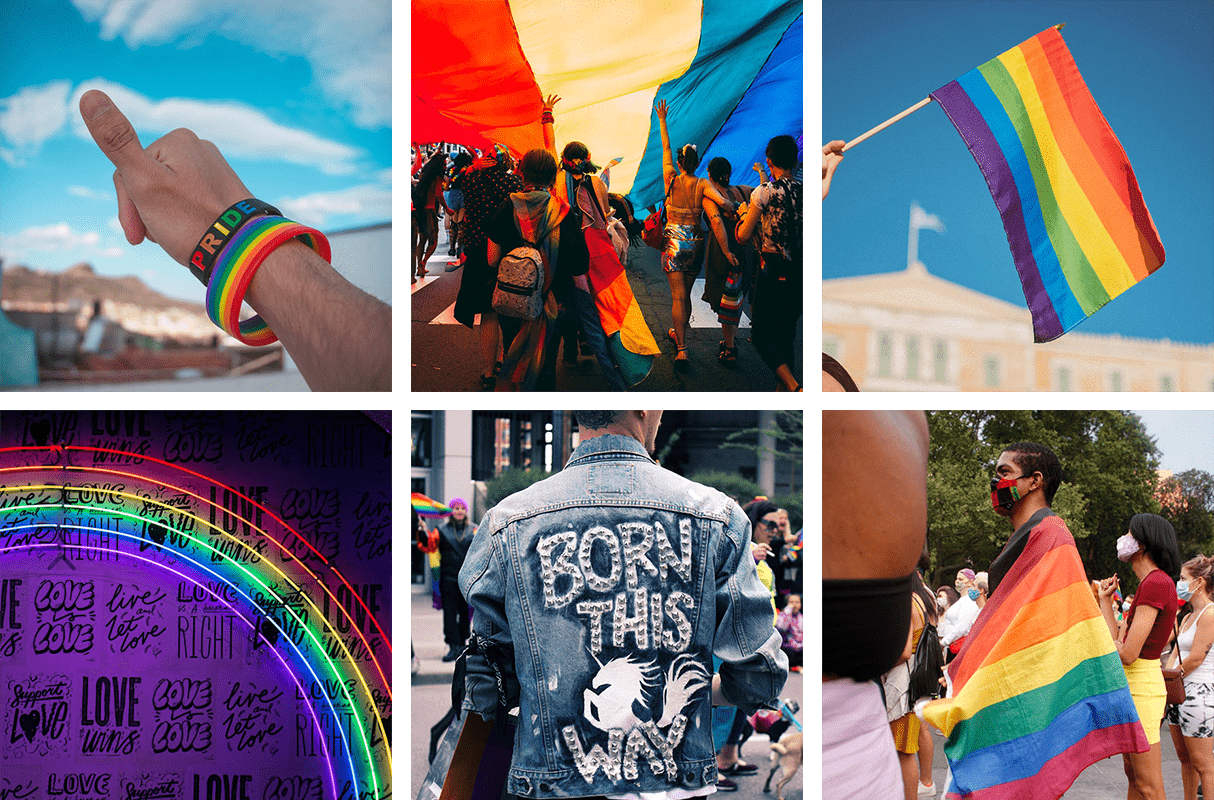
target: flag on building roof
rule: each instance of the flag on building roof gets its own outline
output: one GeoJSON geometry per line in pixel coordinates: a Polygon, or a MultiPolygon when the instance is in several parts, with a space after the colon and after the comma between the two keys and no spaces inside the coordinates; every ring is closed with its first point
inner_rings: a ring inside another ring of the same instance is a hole
{"type": "Polygon", "coordinates": [[[1025,547],[978,616],[959,655],[949,667],[953,696],[926,704],[923,717],[948,737],[944,748],[953,774],[948,800],[1058,800],[1085,768],[1098,761],[1122,752],[1144,752],[1149,749],[1116,648],[1093,595],[1071,534],[1058,516],[1048,516],[1032,530],[1025,547]]]}
{"type": "Polygon", "coordinates": [[[948,115],[980,167],[999,210],[1032,317],[1036,342],[1046,342],[1058,337],[1164,264],[1164,249],[1125,152],[1092,97],[1059,31],[1052,27],[931,93],[948,115]]]}

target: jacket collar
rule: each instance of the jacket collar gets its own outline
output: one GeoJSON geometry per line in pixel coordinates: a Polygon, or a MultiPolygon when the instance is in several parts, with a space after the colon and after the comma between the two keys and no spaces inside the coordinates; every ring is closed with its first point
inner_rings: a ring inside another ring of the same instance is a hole
{"type": "Polygon", "coordinates": [[[656,463],[638,440],[628,436],[616,434],[606,434],[581,442],[573,452],[565,466],[567,468],[579,462],[604,454],[628,454],[639,457],[652,463],[656,463]]]}

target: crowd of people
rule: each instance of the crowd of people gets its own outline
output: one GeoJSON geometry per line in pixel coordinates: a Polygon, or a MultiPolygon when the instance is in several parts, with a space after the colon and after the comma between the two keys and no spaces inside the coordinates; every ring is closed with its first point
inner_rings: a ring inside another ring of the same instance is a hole
{"type": "Polygon", "coordinates": [[[664,201],[649,216],[658,220],[660,235],[648,238],[627,197],[609,191],[611,165],[600,169],[586,144],[571,140],[558,154],[553,126],[557,96],[546,97],[541,118],[545,146],[516,157],[500,143],[482,152],[459,152],[448,165],[448,153],[438,148],[425,158],[416,143],[412,193],[413,254],[411,282],[424,277],[439,240],[440,213],[449,225],[449,254],[463,270],[455,311],[456,320],[470,328],[478,327],[480,380],[484,391],[554,390],[558,350],[566,366],[577,365],[579,355],[593,356],[610,389],[623,392],[646,377],[624,366],[609,345],[595,293],[606,287],[593,285],[592,259],[616,259],[606,272],[626,279],[630,248],[649,243],[660,248],[660,261],[671,291],[671,322],[665,334],[674,347],[674,369],[686,372],[691,366],[686,343],[695,279],[705,274],[704,299],[722,325],[717,357],[720,366],[734,368],[739,358],[736,336],[744,305],[749,301],[753,344],[781,391],[801,391],[794,366],[795,332],[802,313],[803,279],[801,182],[795,178],[799,147],[791,135],[776,136],[766,146],[766,165],[754,164],[758,185],[731,185],[734,166],[720,156],[707,163],[707,177],[696,176],[701,162],[694,142],[672,150],[666,123],[667,103],[661,99],[655,106],[663,148],[664,201]],[[521,311],[509,306],[502,290],[519,293],[502,275],[516,275],[515,259],[525,254],[541,264],[542,286],[535,285],[536,301],[521,311]]]}
{"type": "MultiPolygon", "coordinates": [[[[952,660],[968,658],[967,640],[979,635],[987,642],[1020,624],[1030,631],[1048,628],[1065,607],[1045,596],[1018,608],[1020,615],[983,611],[1000,604],[1000,587],[1033,598],[1034,588],[1016,588],[1028,570],[1038,564],[1047,542],[1075,564],[1081,588],[1084,570],[1072,537],[1050,507],[1063,475],[1060,461],[1047,447],[1029,442],[1010,443],[1000,456],[990,483],[992,511],[1010,519],[1015,530],[986,572],[963,567],[951,583],[933,589],[925,578],[933,561],[925,542],[927,431],[921,412],[827,412],[824,419],[824,529],[837,534],[824,537],[823,788],[825,798],[864,796],[883,798],[944,796],[954,775],[946,775],[942,792],[932,770],[934,743],[919,702],[954,695],[952,660]],[[871,513],[857,513],[856,492],[882,492],[896,483],[900,498],[871,513]],[[844,637],[868,629],[870,645],[860,653],[844,637]],[[905,573],[915,546],[920,547],[918,564],[905,573]],[[861,763],[869,770],[858,784],[855,769],[861,763]],[[926,672],[927,684],[915,681],[926,672]]],[[[1122,599],[1118,575],[1090,581],[1091,637],[1107,627],[1109,645],[1124,668],[1125,712],[1142,727],[1127,743],[1091,756],[1080,755],[1044,790],[1007,789],[1007,797],[1060,797],[1088,764],[1120,752],[1130,800],[1165,797],[1159,732],[1166,717],[1180,763],[1185,800],[1195,800],[1202,785],[1214,786],[1214,622],[1204,614],[1213,599],[1214,560],[1202,554],[1182,563],[1177,535],[1169,521],[1154,513],[1138,513],[1127,521],[1127,531],[1116,543],[1117,558],[1128,565],[1138,582],[1134,593],[1122,599]],[[1168,701],[1164,672],[1178,668],[1184,697],[1168,701]]],[[[998,658],[985,649],[964,670],[965,681],[978,681],[989,692],[1012,692],[1013,674],[974,671],[998,658]]],[[[1025,778],[1046,767],[1025,749],[1013,771],[1025,778]]],[[[982,726],[999,725],[998,706],[987,706],[982,726]]],[[[976,709],[952,707],[951,713],[969,717],[976,709]]]]}

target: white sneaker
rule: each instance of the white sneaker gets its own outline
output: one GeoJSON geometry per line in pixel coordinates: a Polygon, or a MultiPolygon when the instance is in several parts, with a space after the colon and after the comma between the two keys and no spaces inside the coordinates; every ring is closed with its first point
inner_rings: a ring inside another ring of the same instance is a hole
{"type": "Polygon", "coordinates": [[[937,792],[937,788],[935,784],[928,786],[926,786],[919,781],[917,789],[917,797],[935,797],[937,792]]]}

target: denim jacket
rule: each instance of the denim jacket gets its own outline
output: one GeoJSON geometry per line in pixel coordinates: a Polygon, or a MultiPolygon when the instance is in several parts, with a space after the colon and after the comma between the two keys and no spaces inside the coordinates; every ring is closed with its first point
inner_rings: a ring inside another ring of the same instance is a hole
{"type": "Polygon", "coordinates": [[[634,438],[604,434],[581,443],[560,473],[501,501],[482,521],[460,575],[460,587],[472,607],[473,645],[467,658],[465,707],[490,720],[498,713],[499,698],[518,698],[519,718],[507,790],[522,797],[572,797],[699,788],[717,781],[711,721],[712,656],[721,658],[722,695],[748,713],[776,698],[787,677],[787,660],[773,625],[770,596],[757,578],[748,520],[737,504],[716,490],[696,484],[658,466],[634,438]]]}

